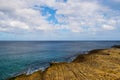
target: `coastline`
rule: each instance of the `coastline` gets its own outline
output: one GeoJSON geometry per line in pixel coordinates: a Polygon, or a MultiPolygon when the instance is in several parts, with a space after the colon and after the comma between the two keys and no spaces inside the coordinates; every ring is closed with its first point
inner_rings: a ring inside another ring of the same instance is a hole
{"type": "Polygon", "coordinates": [[[109,79],[115,80],[119,80],[120,78],[120,48],[112,47],[114,48],[104,49],[98,49],[89,51],[88,54],[81,54],[75,58],[72,62],[68,63],[66,62],[54,63],[50,63],[50,67],[49,67],[43,71],[40,70],[29,75],[23,74],[22,74],[18,76],[7,79],[8,80],[87,80],[85,79],[90,80],[102,79],[111,80],[109,79]]]}

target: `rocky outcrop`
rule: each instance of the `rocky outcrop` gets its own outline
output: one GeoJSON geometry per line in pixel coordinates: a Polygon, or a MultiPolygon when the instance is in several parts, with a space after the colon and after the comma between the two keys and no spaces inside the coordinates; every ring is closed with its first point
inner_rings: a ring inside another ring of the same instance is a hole
{"type": "Polygon", "coordinates": [[[113,45],[115,46],[111,46],[114,48],[120,48],[120,45],[113,45]]]}
{"type": "Polygon", "coordinates": [[[35,73],[28,75],[24,74],[18,75],[20,76],[13,77],[7,80],[42,80],[42,71],[36,71],[38,72],[33,72],[35,73]]]}
{"type": "Polygon", "coordinates": [[[61,63],[52,63],[51,62],[50,67],[49,67],[44,71],[43,72],[39,71],[27,76],[28,75],[22,75],[9,79],[10,80],[120,80],[120,49],[118,48],[112,48],[108,49],[103,49],[93,50],[88,53],[89,54],[84,54],[80,55],[74,60],[70,63],[63,62],[61,63]]]}

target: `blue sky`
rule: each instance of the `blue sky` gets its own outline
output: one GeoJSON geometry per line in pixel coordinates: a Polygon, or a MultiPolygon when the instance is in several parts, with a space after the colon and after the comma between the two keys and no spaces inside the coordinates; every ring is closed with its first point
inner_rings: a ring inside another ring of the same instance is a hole
{"type": "Polygon", "coordinates": [[[0,0],[0,40],[120,40],[120,36],[119,38],[120,32],[120,0],[29,0],[31,1],[25,0],[0,0]]]}

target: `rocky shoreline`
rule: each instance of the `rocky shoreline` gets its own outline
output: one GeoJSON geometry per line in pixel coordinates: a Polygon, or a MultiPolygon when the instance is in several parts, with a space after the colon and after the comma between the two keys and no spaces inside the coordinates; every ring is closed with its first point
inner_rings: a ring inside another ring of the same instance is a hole
{"type": "Polygon", "coordinates": [[[117,45],[117,47],[112,46],[114,47],[107,49],[99,49],[93,50],[88,52],[88,54],[82,54],[77,57],[73,61],[69,63],[65,62],[57,63],[50,63],[50,67],[49,67],[44,71],[40,71],[40,70],[29,75],[23,74],[20,75],[15,77],[10,78],[7,80],[120,80],[120,49],[117,45]]]}

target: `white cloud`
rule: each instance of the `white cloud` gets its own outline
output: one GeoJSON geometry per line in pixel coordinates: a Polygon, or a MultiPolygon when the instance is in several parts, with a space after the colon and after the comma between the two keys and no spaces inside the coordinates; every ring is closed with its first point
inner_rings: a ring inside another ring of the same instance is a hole
{"type": "Polygon", "coordinates": [[[10,24],[10,26],[17,28],[28,29],[29,29],[29,26],[23,22],[17,21],[11,21],[10,24]]]}
{"type": "MultiPolygon", "coordinates": [[[[62,5],[61,6],[57,12],[58,16],[60,14],[62,14],[66,16],[66,18],[57,17],[60,22],[63,23],[65,22],[66,23],[70,26],[69,27],[74,27],[72,26],[76,27],[81,28],[82,32],[86,31],[90,31],[91,29],[91,32],[96,31],[94,32],[98,31],[97,32],[101,31],[100,27],[104,24],[106,24],[110,26],[113,26],[109,28],[112,29],[116,27],[116,23],[119,21],[116,19],[115,20],[115,16],[117,16],[116,14],[118,13],[109,8],[100,4],[98,3],[100,2],[94,1],[90,1],[74,0],[68,0],[68,2],[66,4],[62,5]],[[72,24],[75,23],[75,26],[72,24]]],[[[105,30],[109,30],[107,29],[102,29],[105,30]]],[[[75,30],[70,30],[73,31],[75,30]]],[[[78,29],[77,32],[79,31],[78,29]]],[[[74,28],[70,28],[72,29],[74,28]]]]}
{"type": "Polygon", "coordinates": [[[39,31],[52,31],[59,30],[57,31],[64,29],[68,30],[72,32],[83,32],[87,31],[96,32],[100,30],[101,27],[101,25],[103,30],[114,30],[116,26],[116,25],[120,24],[117,22],[120,21],[120,17],[116,19],[117,15],[116,15],[117,13],[111,9],[110,9],[107,7],[100,4],[99,1],[95,0],[69,0],[65,3],[64,4],[63,0],[60,0],[56,2],[55,0],[0,0],[0,30],[3,31],[13,31],[13,29],[15,33],[16,29],[24,30],[29,31],[35,32],[36,30],[39,31]],[[57,9],[56,14],[55,16],[58,21],[61,24],[56,24],[48,23],[50,22],[45,19],[49,16],[42,16],[40,11],[36,10],[33,8],[35,5],[42,6],[46,6],[50,7],[54,9],[57,9]],[[62,16],[63,15],[65,16],[62,16]]]}
{"type": "Polygon", "coordinates": [[[4,28],[0,27],[0,31],[10,31],[6,28],[4,28]]]}
{"type": "Polygon", "coordinates": [[[114,26],[107,25],[103,25],[102,28],[106,30],[114,30],[115,29],[114,26]]]}

